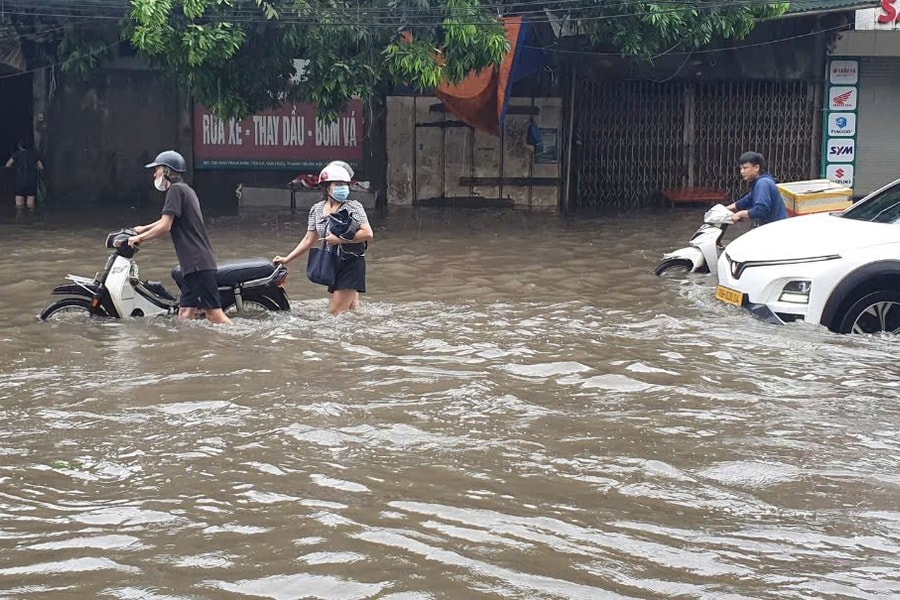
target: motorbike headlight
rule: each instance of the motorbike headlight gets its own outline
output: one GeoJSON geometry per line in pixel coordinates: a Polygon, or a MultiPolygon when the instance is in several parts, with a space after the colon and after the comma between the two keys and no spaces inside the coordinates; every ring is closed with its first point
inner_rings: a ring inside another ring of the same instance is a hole
{"type": "Polygon", "coordinates": [[[784,302],[802,304],[808,304],[811,287],[811,282],[808,280],[795,280],[787,283],[783,288],[778,300],[784,302]]]}

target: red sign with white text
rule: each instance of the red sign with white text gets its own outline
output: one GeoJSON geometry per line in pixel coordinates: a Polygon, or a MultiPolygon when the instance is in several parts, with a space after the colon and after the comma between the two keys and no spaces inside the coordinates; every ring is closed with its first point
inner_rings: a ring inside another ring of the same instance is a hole
{"type": "Polygon", "coordinates": [[[314,104],[285,104],[278,108],[252,115],[239,121],[218,119],[205,107],[194,106],[194,161],[196,169],[217,170],[229,169],[318,170],[331,160],[343,160],[355,166],[360,165],[363,157],[363,107],[361,101],[353,100],[348,103],[346,111],[333,123],[327,123],[316,118],[314,104]]]}
{"type": "Polygon", "coordinates": [[[900,22],[900,14],[896,5],[896,0],[881,0],[882,15],[881,13],[878,18],[878,23],[884,24],[900,22]]]}

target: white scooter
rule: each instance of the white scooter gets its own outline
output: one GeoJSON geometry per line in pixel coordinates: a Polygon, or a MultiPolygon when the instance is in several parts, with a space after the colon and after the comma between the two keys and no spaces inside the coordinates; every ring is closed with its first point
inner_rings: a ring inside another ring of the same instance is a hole
{"type": "Polygon", "coordinates": [[[663,259],[654,271],[657,276],[675,275],[690,272],[708,273],[716,268],[721,247],[720,243],[728,226],[732,223],[733,213],[721,204],[716,204],[707,211],[704,215],[703,223],[690,239],[689,246],[680,249],[663,255],[663,259]]]}
{"type": "MultiPolygon", "coordinates": [[[[106,239],[106,247],[113,251],[108,257],[104,270],[93,278],[69,275],[65,278],[72,283],[57,286],[52,293],[64,297],[47,306],[40,314],[40,319],[45,320],[71,313],[102,317],[146,317],[177,314],[179,306],[178,299],[169,292],[161,282],[141,280],[137,263],[132,258],[139,248],[127,244],[128,238],[138,234],[132,229],[123,229],[109,234],[106,239]]],[[[283,285],[287,276],[287,269],[264,258],[254,258],[218,265],[216,276],[223,310],[241,313],[291,310],[283,285]]],[[[172,278],[179,284],[184,283],[180,267],[172,270],[172,278]]]]}

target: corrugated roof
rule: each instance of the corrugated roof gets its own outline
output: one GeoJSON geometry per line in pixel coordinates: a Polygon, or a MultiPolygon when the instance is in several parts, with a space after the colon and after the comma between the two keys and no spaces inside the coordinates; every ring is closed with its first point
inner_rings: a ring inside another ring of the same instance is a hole
{"type": "Polygon", "coordinates": [[[790,4],[787,14],[795,14],[811,12],[822,12],[829,11],[850,10],[862,8],[870,8],[880,6],[880,0],[792,0],[790,4]]]}

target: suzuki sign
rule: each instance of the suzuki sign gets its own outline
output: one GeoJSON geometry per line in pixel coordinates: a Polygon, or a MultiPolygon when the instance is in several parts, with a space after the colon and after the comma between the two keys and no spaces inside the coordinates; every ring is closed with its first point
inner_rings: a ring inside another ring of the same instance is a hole
{"type": "Polygon", "coordinates": [[[854,169],[853,165],[841,165],[831,164],[827,166],[826,173],[826,178],[835,183],[843,185],[852,188],[854,181],[854,169]]]}
{"type": "Polygon", "coordinates": [[[870,30],[881,29],[892,30],[900,28],[900,0],[880,0],[880,6],[876,8],[861,9],[856,11],[856,17],[855,30],[870,30]]]}

